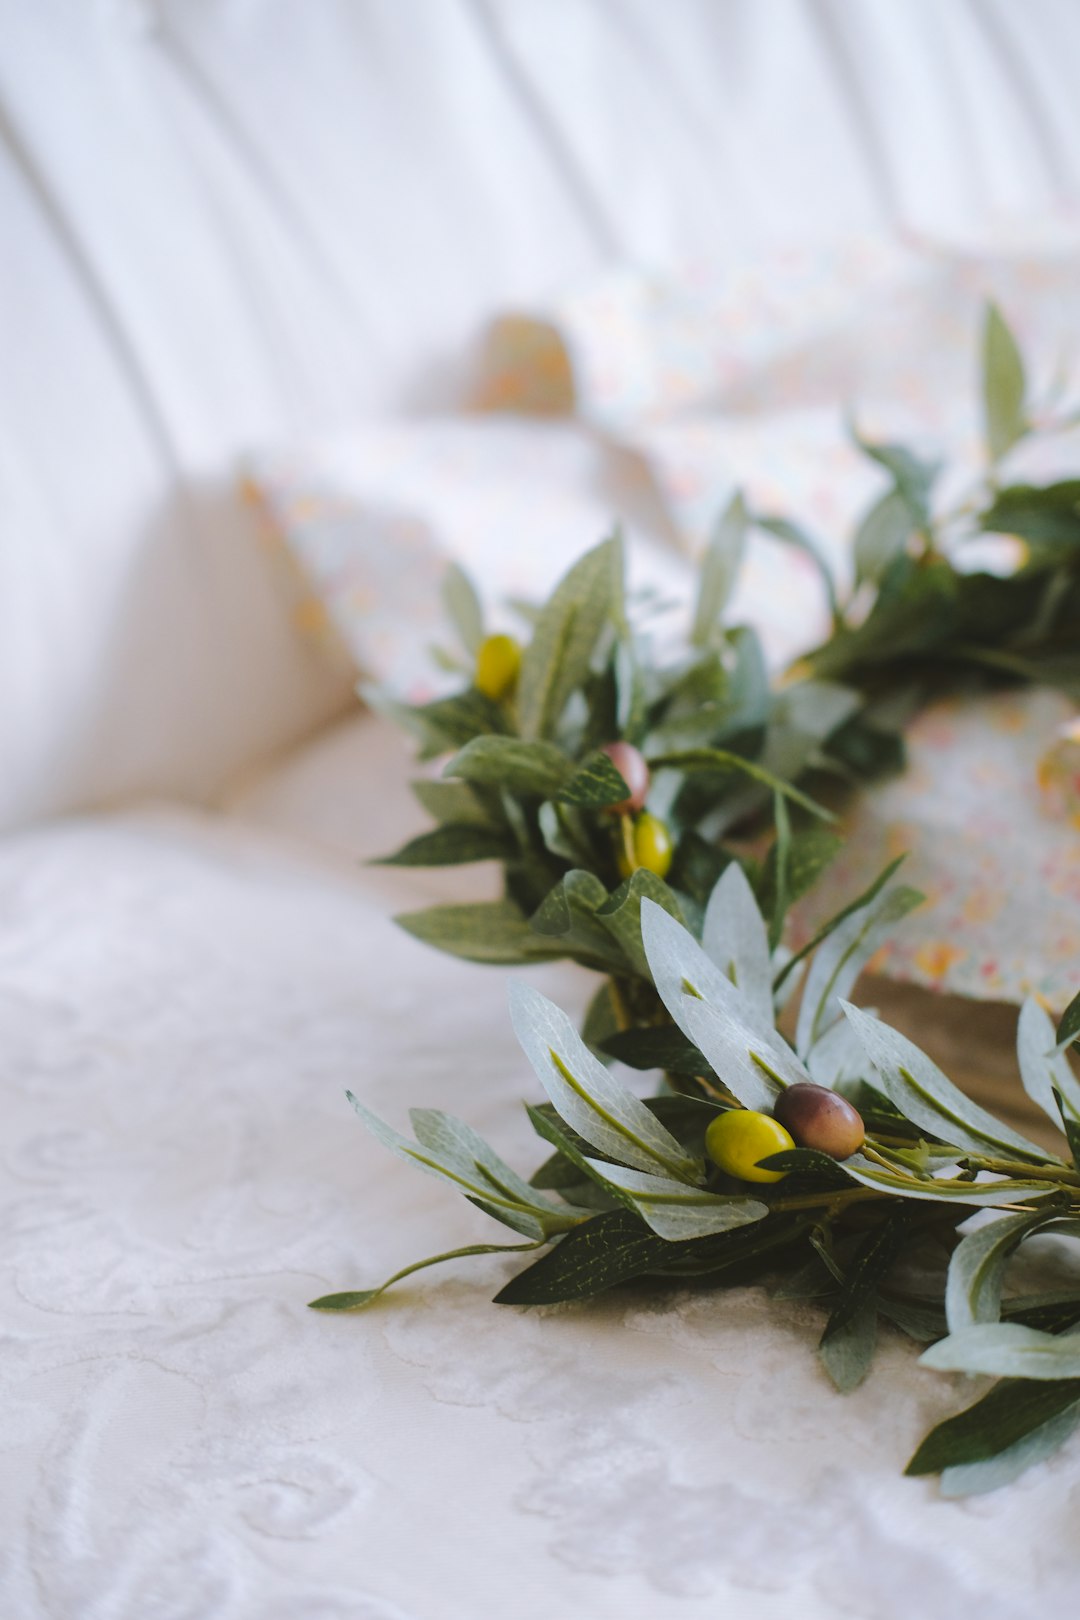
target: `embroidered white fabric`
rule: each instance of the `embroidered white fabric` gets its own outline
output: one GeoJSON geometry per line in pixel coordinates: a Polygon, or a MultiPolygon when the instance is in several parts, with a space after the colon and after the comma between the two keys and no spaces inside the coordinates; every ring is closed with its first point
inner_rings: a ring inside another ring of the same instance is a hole
{"type": "MultiPolygon", "coordinates": [[[[772,1303],[758,1289],[662,1299],[623,1294],[583,1307],[525,1311],[488,1304],[512,1263],[494,1256],[419,1275],[360,1317],[318,1316],[305,1302],[330,1288],[368,1285],[422,1253],[498,1236],[484,1217],[371,1142],[344,1102],[347,1085],[397,1125],[411,1102],[458,1110],[522,1165],[539,1155],[517,1100],[536,1091],[505,1018],[506,974],[442,959],[391,926],[389,911],[416,901],[427,880],[360,870],[287,836],[225,818],[153,809],[31,830],[0,849],[0,1000],[6,1097],[2,1165],[0,1612],[14,1620],[469,1620],[484,1614],[714,1620],[716,1616],[940,1620],[977,1609],[983,1620],[1007,1620],[1076,1596],[1080,1453],[1075,1444],[1002,1493],[957,1504],[900,1471],[926,1427],[970,1398],[962,1381],[918,1369],[912,1344],[890,1334],[870,1382],[846,1400],[832,1393],[812,1353],[821,1322],[812,1306],[772,1303]]],[[[561,968],[537,979],[577,1011],[588,985],[561,968]]]]}

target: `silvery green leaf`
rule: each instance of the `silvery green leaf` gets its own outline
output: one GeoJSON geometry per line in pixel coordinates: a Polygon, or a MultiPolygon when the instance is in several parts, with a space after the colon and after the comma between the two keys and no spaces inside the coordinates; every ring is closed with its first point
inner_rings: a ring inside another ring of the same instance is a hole
{"type": "Polygon", "coordinates": [[[681,926],[682,912],[676,895],[661,878],[644,868],[639,868],[598,908],[596,914],[638,972],[646,973],[647,965],[642,933],[642,913],[644,907],[655,907],[673,918],[681,926]]]}
{"type": "Polygon", "coordinates": [[[443,776],[499,787],[511,793],[528,793],[547,798],[556,794],[572,774],[572,764],[554,744],[541,741],[526,742],[509,736],[484,735],[469,741],[446,765],[443,776]]]}
{"type": "Polygon", "coordinates": [[[1045,1181],[1002,1180],[966,1181],[948,1177],[919,1178],[885,1170],[859,1153],[842,1162],[841,1168],[849,1177],[863,1185],[909,1199],[941,1202],[979,1208],[1013,1205],[1022,1200],[1026,1205],[1051,1196],[1055,1191],[1054,1185],[1045,1181]]]}
{"type": "Polygon", "coordinates": [[[599,1178],[628,1195],[645,1222],[658,1235],[670,1241],[689,1240],[722,1232],[763,1219],[769,1212],[764,1202],[745,1196],[722,1196],[670,1179],[595,1160],[589,1160],[592,1170],[599,1178]]]}
{"type": "Polygon", "coordinates": [[[824,741],[859,710],[863,701],[858,692],[839,683],[818,679],[806,679],[782,688],[777,692],[774,705],[777,718],[794,730],[819,742],[824,741]]]}
{"type": "Polygon", "coordinates": [[[621,608],[622,549],[618,540],[612,538],[588,552],[571,567],[541,611],[531,639],[523,655],[517,698],[519,725],[524,738],[534,740],[551,735],[569,699],[588,674],[592,655],[603,628],[621,608]]]}
{"type": "MultiPolygon", "coordinates": [[[[728,1009],[740,1022],[754,1025],[756,1018],[754,1006],[707,954],[686,928],[666,911],[647,898],[642,900],[640,921],[642,942],[648,969],[660,998],[678,1027],[689,1036],[685,1013],[688,993],[711,1005],[728,1009]]],[[[774,1022],[770,1013],[765,1029],[771,1034],[774,1022]]]]}
{"type": "Polygon", "coordinates": [[[951,1257],[947,1279],[945,1305],[950,1332],[956,1332],[975,1323],[996,1321],[1000,1314],[1002,1287],[1006,1266],[1013,1252],[1026,1236],[1048,1220],[1051,1216],[1041,1213],[996,1215],[964,1236],[951,1257]]]}
{"type": "Polygon", "coordinates": [[[726,1087],[745,1107],[767,1112],[771,1110],[779,1093],[788,1085],[809,1080],[809,1075],[797,1057],[779,1036],[751,1026],[725,1008],[685,994],[679,1021],[726,1087]]]}
{"type": "Polygon", "coordinates": [[[880,1076],[881,1086],[887,1097],[911,1122],[950,1143],[980,1154],[997,1147],[1044,1164],[1053,1157],[967,1098],[913,1042],[866,1013],[844,1002],[843,1010],[855,1028],[866,1056],[880,1076]]]}
{"type": "Polygon", "coordinates": [[[856,1033],[849,1022],[842,1017],[827,1028],[824,1035],[817,1040],[805,1057],[806,1067],[814,1083],[833,1089],[843,1080],[863,1077],[866,1061],[856,1033]]]}
{"type": "Polygon", "coordinates": [[[920,1358],[921,1363],[936,1370],[1047,1381],[1080,1377],[1080,1334],[1052,1335],[1014,1322],[970,1325],[930,1347],[920,1358]]]}
{"type": "Polygon", "coordinates": [[[474,1175],[479,1171],[483,1180],[489,1184],[488,1191],[546,1214],[565,1212],[543,1196],[504,1162],[475,1130],[463,1121],[440,1110],[413,1108],[408,1113],[419,1146],[436,1154],[443,1164],[460,1166],[464,1173],[474,1175]]]}
{"type": "Polygon", "coordinates": [[[467,1169],[457,1157],[409,1140],[388,1126],[368,1109],[351,1093],[346,1092],[348,1099],[361,1120],[380,1143],[401,1158],[427,1173],[447,1182],[466,1195],[484,1202],[493,1214],[502,1211],[513,1216],[516,1229],[537,1240],[546,1236],[546,1230],[566,1229],[575,1223],[576,1218],[568,1218],[561,1212],[552,1218],[535,1208],[536,1194],[531,1192],[528,1206],[514,1196],[499,1193],[488,1178],[476,1168],[467,1169]]]}
{"type": "Polygon", "coordinates": [[[418,1271],[451,1260],[486,1254],[528,1252],[544,1245],[541,1241],[522,1244],[502,1245],[471,1245],[426,1258],[402,1268],[377,1287],[365,1290],[341,1292],[323,1296],[309,1302],[309,1308],[333,1312],[352,1312],[364,1308],[385,1293],[393,1284],[418,1271]]]}
{"type": "Polygon", "coordinates": [[[443,603],[460,636],[466,650],[472,657],[476,655],[484,635],[483,612],[477,593],[469,576],[457,563],[451,563],[443,579],[442,594],[443,603]]]}
{"type": "Polygon", "coordinates": [[[703,1180],[703,1166],[688,1156],[675,1139],[631,1092],[615,1080],[584,1044],[567,1015],[534,988],[517,981],[510,988],[511,1021],[519,1041],[557,1112],[584,1140],[610,1158],[644,1171],[659,1171],[691,1185],[703,1180]]]}
{"type": "Polygon", "coordinates": [[[1013,336],[997,307],[990,302],[986,309],[983,339],[983,383],[986,439],[992,462],[997,462],[1026,431],[1024,412],[1025,381],[1023,361],[1013,336]]]}
{"type": "Polygon", "coordinates": [[[741,493],[737,491],[714,526],[701,564],[699,590],[690,640],[694,646],[706,647],[710,644],[721,622],[721,618],[737,579],[745,552],[748,518],[741,493]]]}
{"type": "Polygon", "coordinates": [[[772,971],[766,925],[743,869],[734,860],[727,868],[714,888],[706,909],[702,933],[702,949],[744,995],[754,1010],[753,1024],[771,1028],[773,1022],[772,971]]]}
{"type": "Polygon", "coordinates": [[[910,506],[898,489],[894,488],[879,498],[864,516],[856,532],[854,542],[854,556],[857,579],[878,582],[896,557],[904,552],[915,528],[910,506]]]}
{"type": "Polygon", "coordinates": [[[899,885],[883,891],[848,916],[819,947],[813,958],[806,982],[796,1030],[796,1047],[803,1057],[840,1015],[841,1002],[847,998],[867,963],[890,936],[897,922],[922,901],[922,894],[911,888],[899,885]]]}
{"type": "Polygon", "coordinates": [[[1071,1437],[1080,1422],[1080,1399],[1021,1439],[985,1460],[948,1467],[942,1473],[939,1487],[943,1497],[950,1499],[988,1493],[1014,1481],[1029,1468],[1053,1455],[1071,1437]]]}
{"type": "Polygon", "coordinates": [[[1055,1049],[1055,1031],[1050,1017],[1033,997],[1028,997],[1021,1008],[1017,1029],[1017,1057],[1024,1088],[1030,1098],[1040,1106],[1057,1127],[1061,1121],[1054,1093],[1056,1089],[1068,1111],[1080,1122],[1080,1086],[1064,1053],[1055,1049]]]}
{"type": "Polygon", "coordinates": [[[893,478],[897,492],[905,499],[917,527],[926,527],[929,521],[930,493],[943,464],[938,461],[928,461],[903,445],[869,441],[860,434],[855,423],[849,423],[852,440],[865,454],[885,469],[893,478]]]}

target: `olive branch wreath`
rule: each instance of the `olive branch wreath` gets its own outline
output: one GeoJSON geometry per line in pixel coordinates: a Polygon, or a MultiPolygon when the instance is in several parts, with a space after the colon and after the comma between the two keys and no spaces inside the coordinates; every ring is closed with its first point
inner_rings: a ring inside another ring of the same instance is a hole
{"type": "Polygon", "coordinates": [[[579,1034],[565,1013],[524,982],[511,985],[512,1024],[548,1100],[526,1110],[549,1155],[526,1181],[465,1123],[436,1109],[412,1110],[413,1140],[398,1134],[348,1095],[367,1128],[392,1152],[447,1182],[524,1242],[469,1246],[410,1265],[378,1287],[313,1300],[320,1311],[358,1311],[403,1277],[443,1260],[496,1252],[541,1252],[495,1296],[499,1304],[534,1305],[585,1299],[623,1284],[706,1289],[767,1281],[778,1298],[817,1300],[826,1314],[819,1356],[838,1390],[852,1390],[869,1370],[881,1318],[924,1346],[923,1364],[997,1379],[985,1395],[927,1435],[906,1471],[940,1474],[947,1495],[993,1490],[1058,1448],[1080,1422],[1080,1271],[1054,1292],[1005,1291],[1006,1268],[1032,1237],[1080,1238],[1080,1086],[1067,1052],[1080,1035],[1080,994],[1055,1023],[1034,999],[1020,1009],[1017,1049],[1021,1083],[1060,1133],[1060,1152],[1048,1152],[974,1103],[912,1042],[848,1000],[865,965],[921,895],[896,880],[897,860],[796,951],[783,939],[789,913],[840,849],[835,813],[858,784],[904,765],[903,726],[933,697],[1026,683],[1057,687],[1080,701],[1080,480],[1006,484],[1001,465],[1024,438],[1073,426],[1080,417],[1030,403],[1021,353],[998,309],[987,307],[981,348],[987,466],[970,498],[942,517],[930,505],[942,466],[901,445],[855,440],[889,480],[854,535],[855,586],[842,602],[814,537],[789,520],[752,511],[738,494],[718,521],[704,558],[689,634],[674,654],[657,652],[648,602],[627,604],[618,536],[582,556],[539,610],[516,604],[532,630],[526,643],[486,632],[479,600],[467,576],[452,568],[443,592],[462,650],[437,656],[466,683],[457,694],[415,707],[364,692],[418,738],[421,759],[451,758],[412,786],[436,825],[387,859],[399,867],[501,862],[503,898],[432,908],[398,919],[419,940],[478,963],[523,964],[567,958],[604,975],[579,1034]],[[749,534],[756,528],[808,553],[820,570],[834,620],[830,638],[771,687],[756,632],[724,616],[749,534]],[[958,568],[966,539],[986,532],[1019,537],[1023,558],[1008,576],[958,568]],[[663,1076],[656,1095],[643,1101],[610,1070],[612,1060],[663,1076]]]}

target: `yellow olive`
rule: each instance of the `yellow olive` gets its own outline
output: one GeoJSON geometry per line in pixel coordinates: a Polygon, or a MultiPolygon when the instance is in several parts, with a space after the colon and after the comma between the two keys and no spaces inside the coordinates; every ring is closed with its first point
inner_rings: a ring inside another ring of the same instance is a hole
{"type": "Polygon", "coordinates": [[[643,807],[650,783],[649,767],[640,751],[631,744],[624,741],[617,741],[605,745],[601,751],[606,754],[625,781],[629,792],[626,799],[608,807],[611,813],[618,814],[640,811],[643,807]]]}
{"type": "Polygon", "coordinates": [[[783,1125],[768,1115],[747,1109],[734,1109],[715,1116],[707,1129],[705,1142],[707,1154],[720,1169],[741,1180],[757,1182],[773,1182],[783,1179],[785,1172],[759,1168],[758,1161],[777,1153],[794,1149],[795,1143],[783,1125]]]}
{"type": "Polygon", "coordinates": [[[777,1117],[788,1129],[799,1146],[820,1151],[840,1160],[848,1158],[862,1146],[865,1133],[863,1120],[851,1103],[834,1091],[809,1082],[798,1082],[788,1087],[777,1100],[775,1111],[777,1117]]]}
{"type": "Polygon", "coordinates": [[[633,848],[637,866],[648,870],[662,878],[666,876],[672,864],[674,848],[670,833],[665,822],[645,811],[636,820],[633,831],[633,848]]]}
{"type": "Polygon", "coordinates": [[[520,644],[512,637],[505,634],[495,634],[485,638],[479,647],[476,660],[475,683],[477,689],[490,699],[497,702],[510,694],[516,685],[520,669],[522,654],[520,644]]]}

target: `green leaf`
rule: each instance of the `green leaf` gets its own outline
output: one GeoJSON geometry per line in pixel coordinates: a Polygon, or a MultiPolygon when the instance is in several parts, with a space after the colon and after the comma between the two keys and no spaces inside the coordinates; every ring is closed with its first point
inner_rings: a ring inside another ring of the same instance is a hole
{"type": "Polygon", "coordinates": [[[551,736],[570,696],[585,680],[596,644],[605,625],[610,622],[621,601],[622,552],[619,541],[612,539],[589,551],[570,569],[541,611],[531,640],[524,653],[518,689],[518,715],[522,736],[532,740],[551,736]]]}
{"type": "Polygon", "coordinates": [[[921,1178],[883,1169],[859,1153],[842,1162],[841,1167],[847,1176],[863,1185],[900,1197],[920,1201],[931,1201],[977,1208],[991,1208],[1001,1205],[1013,1205],[1021,1201],[1027,1204],[1054,1196],[1057,1190],[1051,1182],[1013,1178],[984,1182],[947,1177],[921,1178]]]}
{"type": "Polygon", "coordinates": [[[797,965],[820,946],[846,919],[870,904],[882,890],[895,873],[906,857],[902,854],[888,865],[869,887],[825,923],[800,950],[790,957],[780,970],[774,981],[774,990],[778,990],[797,965]]]}
{"type": "Polygon", "coordinates": [[[915,523],[909,503],[897,488],[883,494],[865,514],[854,536],[854,555],[856,578],[877,583],[896,558],[904,553],[915,530],[915,523]]]}
{"type": "Polygon", "coordinates": [[[469,576],[457,563],[451,563],[444,577],[442,587],[442,599],[447,612],[456,627],[465,650],[475,659],[484,635],[483,612],[477,593],[469,576]]]}
{"type": "Polygon", "coordinates": [[[1012,1482],[1029,1468],[1053,1455],[1069,1439],[1080,1423],[1080,1401],[1044,1423],[1025,1437],[986,1461],[946,1468],[942,1475],[940,1486],[943,1498],[951,1498],[988,1493],[1012,1482]]]}
{"type": "Polygon", "coordinates": [[[981,526],[985,531],[1015,535],[1035,545],[1070,550],[1080,546],[1080,480],[1073,479],[1042,487],[1023,485],[1010,486],[998,491],[992,504],[980,514],[981,526]]]}
{"type": "Polygon", "coordinates": [[[506,732],[506,720],[498,705],[475,689],[433,702],[410,710],[425,742],[421,758],[432,757],[468,743],[475,737],[506,732]]]}
{"type": "Polygon", "coordinates": [[[636,971],[643,975],[647,975],[648,969],[642,937],[642,906],[646,903],[654,904],[681,922],[682,912],[675,894],[663,880],[645,868],[636,871],[615,890],[598,910],[597,914],[636,971]]]}
{"type": "Polygon", "coordinates": [[[548,742],[526,742],[507,736],[485,736],[475,738],[459,751],[444,767],[444,776],[460,778],[475,783],[493,785],[513,794],[532,794],[546,798],[556,794],[572,773],[572,765],[560,749],[548,742]]]}
{"type": "Polygon", "coordinates": [[[1013,336],[999,310],[992,302],[986,308],[983,336],[983,386],[986,438],[991,460],[996,463],[1027,430],[1024,412],[1025,382],[1023,361],[1013,336]]]}
{"type": "Polygon", "coordinates": [[[493,859],[502,860],[510,857],[514,851],[513,842],[505,831],[475,823],[446,823],[413,839],[392,855],[379,859],[371,864],[404,867],[424,867],[457,865],[493,859]]]}
{"type": "Polygon", "coordinates": [[[947,1278],[945,1304],[949,1331],[955,1332],[979,1322],[994,1322],[1000,1317],[1003,1278],[1009,1259],[1022,1240],[1053,1217],[1050,1211],[1030,1214],[999,1214],[964,1236],[951,1257],[947,1278]]]}
{"type": "Polygon", "coordinates": [[[1003,1381],[967,1409],[936,1426],[924,1439],[904,1471],[909,1475],[934,1474],[949,1468],[967,1466],[995,1459],[1068,1411],[1076,1410],[1080,1416],[1080,1378],[1051,1384],[1016,1378],[1003,1381]]]}
{"type": "Polygon", "coordinates": [[[784,796],[822,820],[832,821],[836,819],[832,812],[789,783],[784,782],[762,766],[735,753],[720,748],[698,747],[655,756],[647,760],[651,770],[671,767],[687,773],[703,772],[740,773],[784,796]]]}
{"type": "Polygon", "coordinates": [[[600,1179],[629,1196],[645,1223],[661,1237],[669,1241],[686,1241],[723,1232],[761,1220],[769,1214],[768,1205],[749,1197],[718,1195],[676,1180],[626,1168],[620,1165],[590,1160],[591,1168],[600,1179]]]}
{"type": "Polygon", "coordinates": [[[748,523],[748,515],[740,492],[736,492],[714,527],[700,567],[698,595],[690,640],[694,646],[708,647],[713,641],[740,570],[745,552],[748,523]]]}
{"type": "Polygon", "coordinates": [[[517,980],[510,987],[511,1019],[517,1038],[560,1117],[601,1154],[637,1169],[662,1173],[691,1185],[703,1180],[703,1166],[685,1154],[678,1142],[628,1089],[615,1080],[586,1047],[565,1013],[532,987],[517,980]]]}
{"type": "Polygon", "coordinates": [[[425,779],[416,779],[410,784],[413,794],[424,809],[438,822],[470,823],[482,825],[491,825],[493,817],[466,783],[425,779]]]}
{"type": "Polygon", "coordinates": [[[481,963],[515,964],[556,959],[566,954],[558,939],[546,939],[534,932],[516,905],[506,900],[460,905],[441,905],[397,916],[394,920],[408,933],[420,941],[457,957],[481,963]]]}
{"type": "Polygon", "coordinates": [[[598,749],[590,755],[557,793],[558,802],[582,808],[601,809],[626,800],[629,796],[629,787],[609,757],[598,749]]]}
{"type": "Polygon", "coordinates": [[[777,944],[787,910],[810,889],[837,856],[845,841],[838,835],[819,825],[813,825],[791,835],[785,865],[785,882],[782,891],[779,879],[780,848],[778,839],[770,848],[765,860],[758,891],[758,898],[762,911],[773,918],[777,944]]]}
{"type": "Polygon", "coordinates": [[[1080,1378],[1080,1335],[1056,1336],[1012,1322],[972,1324],[930,1347],[920,1358],[921,1363],[937,1370],[1051,1381],[1080,1378]]]}
{"type": "Polygon", "coordinates": [[[846,1271],[839,1299],[824,1330],[823,1344],[852,1323],[866,1305],[874,1305],[879,1286],[897,1258],[910,1229],[910,1213],[901,1206],[891,1210],[877,1227],[863,1236],[846,1271]]]}
{"type": "Polygon", "coordinates": [[[824,551],[819,542],[804,529],[790,520],[753,514],[752,523],[758,528],[807,555],[815,565],[824,585],[830,611],[835,620],[840,614],[835,584],[830,566],[824,551]]]}
{"type": "Polygon", "coordinates": [[[922,901],[923,895],[913,888],[899,885],[878,894],[849,914],[822,943],[814,955],[805,986],[796,1031],[796,1048],[805,1060],[816,1042],[841,1015],[841,1003],[849,995],[865,966],[891,935],[897,923],[922,901]]]}
{"type": "Polygon", "coordinates": [[[529,1252],[545,1245],[541,1242],[530,1242],[525,1244],[503,1245],[472,1245],[449,1251],[415,1262],[398,1271],[376,1288],[359,1291],[348,1291],[325,1295],[309,1302],[309,1308],[329,1312],[355,1312],[369,1305],[397,1282],[418,1271],[444,1262],[483,1254],[529,1252]]]}
{"type": "Polygon", "coordinates": [[[1056,1033],[1056,1038],[1059,1050],[1065,1049],[1080,1037],[1080,992],[1069,1004],[1061,1018],[1056,1033]]]}
{"type": "Polygon", "coordinates": [[[837,1329],[822,1339],[818,1353],[826,1371],[839,1393],[849,1393],[863,1382],[871,1366],[877,1340],[877,1305],[872,1297],[861,1301],[854,1314],[837,1329]]]}
{"type": "Polygon", "coordinates": [[[916,527],[925,528],[929,522],[929,505],[931,490],[941,469],[941,463],[926,460],[902,445],[870,441],[863,437],[852,422],[850,429],[853,441],[861,451],[885,469],[893,478],[896,492],[905,503],[916,527]]]}
{"type": "Polygon", "coordinates": [[[602,1043],[602,1049],[614,1058],[637,1070],[662,1070],[669,1073],[692,1076],[708,1076],[711,1072],[710,1067],[699,1050],[675,1026],[661,1026],[622,1030],[608,1036],[602,1043]]]}
{"type": "Polygon", "coordinates": [[[560,940],[566,950],[583,951],[599,962],[606,962],[616,970],[625,968],[625,962],[618,944],[597,914],[598,909],[608,901],[608,893],[601,881],[591,872],[575,868],[564,875],[550,891],[530,920],[530,928],[546,938],[560,940]]]}
{"type": "Polygon", "coordinates": [[[752,1024],[769,1027],[774,1019],[770,949],[766,925],[745,873],[737,862],[732,862],[724,872],[709,899],[702,928],[702,950],[740,991],[753,1010],[752,1024]]]}
{"type": "Polygon", "coordinates": [[[611,980],[605,980],[590,1001],[582,1025],[582,1037],[592,1050],[604,1050],[604,1043],[618,1033],[620,1026],[620,1012],[613,993],[614,988],[611,980]]]}
{"type": "Polygon", "coordinates": [[[883,1092],[911,1122],[952,1144],[982,1154],[990,1146],[1045,1164],[1052,1156],[967,1098],[915,1044],[869,1014],[844,1001],[843,1010],[852,1023],[868,1060],[877,1072],[883,1092]]]}

